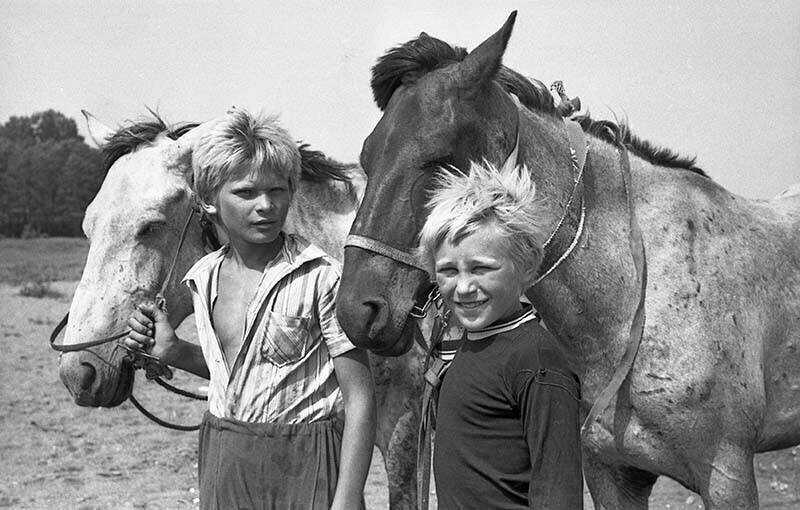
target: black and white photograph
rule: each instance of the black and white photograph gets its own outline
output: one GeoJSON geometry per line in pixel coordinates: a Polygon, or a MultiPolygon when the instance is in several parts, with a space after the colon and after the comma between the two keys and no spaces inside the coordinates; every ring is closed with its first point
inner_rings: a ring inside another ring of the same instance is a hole
{"type": "Polygon", "coordinates": [[[800,13],[797,2],[473,1],[93,1],[1,0],[0,13],[0,343],[6,358],[0,373],[0,509],[487,509],[791,509],[800,507],[800,13]]]}

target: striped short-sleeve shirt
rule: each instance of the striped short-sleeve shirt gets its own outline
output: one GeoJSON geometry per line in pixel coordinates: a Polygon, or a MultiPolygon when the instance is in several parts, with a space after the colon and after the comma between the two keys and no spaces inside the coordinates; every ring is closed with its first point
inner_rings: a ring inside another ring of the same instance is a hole
{"type": "Polygon", "coordinates": [[[254,298],[247,307],[243,346],[235,360],[225,360],[222,347],[214,330],[211,315],[216,300],[219,269],[228,247],[222,248],[205,256],[190,269],[184,278],[192,293],[199,342],[209,369],[209,411],[216,416],[250,422],[271,423],[297,423],[318,421],[330,417],[341,405],[341,394],[334,372],[332,359],[354,348],[336,320],[334,304],[341,272],[338,263],[318,248],[298,236],[284,234],[284,244],[278,256],[265,267],[254,298]]]}

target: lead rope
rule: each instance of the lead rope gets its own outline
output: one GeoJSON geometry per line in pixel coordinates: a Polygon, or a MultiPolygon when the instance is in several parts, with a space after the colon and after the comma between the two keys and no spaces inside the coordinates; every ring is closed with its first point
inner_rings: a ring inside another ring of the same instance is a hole
{"type": "Polygon", "coordinates": [[[439,388],[445,373],[453,357],[461,342],[461,338],[455,339],[445,339],[445,335],[448,330],[449,311],[445,309],[438,287],[434,287],[431,291],[428,302],[423,311],[422,317],[431,303],[436,307],[436,313],[429,346],[426,351],[426,356],[423,366],[425,382],[423,388],[420,422],[418,432],[416,472],[417,478],[417,505],[420,510],[427,510],[429,501],[431,470],[431,461],[433,434],[436,424],[436,409],[439,388]]]}

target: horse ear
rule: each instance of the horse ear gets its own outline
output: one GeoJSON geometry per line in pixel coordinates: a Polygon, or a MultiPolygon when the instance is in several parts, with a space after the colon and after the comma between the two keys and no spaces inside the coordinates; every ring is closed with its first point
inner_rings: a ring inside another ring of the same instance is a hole
{"type": "Polygon", "coordinates": [[[512,32],[516,17],[518,11],[513,11],[503,26],[498,31],[483,42],[468,55],[457,67],[457,79],[460,86],[469,88],[485,83],[494,78],[500,68],[503,56],[512,32]]]}
{"type": "Polygon", "coordinates": [[[101,150],[114,133],[114,130],[98,121],[92,114],[85,110],[81,110],[81,112],[85,118],[87,123],[87,126],[90,137],[101,150]]]}
{"type": "Polygon", "coordinates": [[[193,128],[178,138],[170,149],[165,154],[168,167],[173,168],[182,174],[190,181],[191,175],[192,170],[191,165],[192,154],[195,148],[207,131],[213,121],[208,121],[193,128]]]}

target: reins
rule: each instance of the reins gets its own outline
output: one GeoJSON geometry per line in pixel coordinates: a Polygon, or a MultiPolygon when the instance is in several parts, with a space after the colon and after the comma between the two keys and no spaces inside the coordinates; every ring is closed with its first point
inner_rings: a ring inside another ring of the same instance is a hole
{"type": "MultiPolygon", "coordinates": [[[[131,349],[118,341],[117,346],[126,350],[134,368],[144,370],[148,380],[152,380],[167,390],[182,396],[199,400],[207,400],[206,396],[201,395],[178,388],[164,381],[161,377],[172,378],[172,372],[167,366],[162,364],[159,359],[140,350],[131,349]]],[[[113,342],[125,337],[130,333],[130,329],[110,336],[91,341],[65,345],[55,343],[58,337],[69,321],[69,313],[67,313],[52,331],[49,340],[50,347],[59,353],[80,351],[101,345],[113,342]]],[[[171,280],[182,248],[196,210],[192,206],[182,229],[177,247],[174,253],[169,267],[160,289],[155,296],[155,303],[161,310],[166,310],[165,292],[171,280]]],[[[156,423],[167,428],[182,431],[194,431],[199,429],[199,425],[188,426],[169,423],[157,417],[146,409],[133,395],[131,387],[131,393],[128,398],[134,406],[145,416],[156,423]]]]}
{"type": "Polygon", "coordinates": [[[625,147],[620,144],[619,153],[621,171],[629,216],[629,224],[630,232],[629,239],[630,249],[635,268],[637,280],[640,284],[637,307],[630,325],[629,336],[625,352],[621,361],[608,384],[595,401],[581,427],[581,436],[584,437],[594,423],[599,420],[600,415],[607,407],[632,369],[642,339],[645,322],[645,305],[647,281],[647,269],[645,248],[638,221],[631,197],[632,185],[629,156],[625,147]]]}

